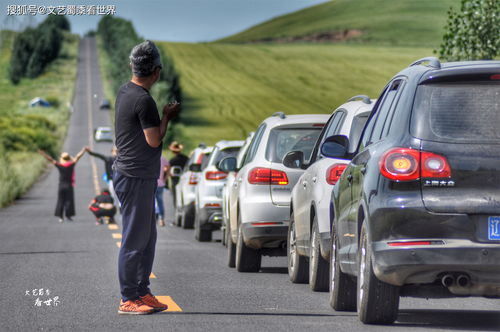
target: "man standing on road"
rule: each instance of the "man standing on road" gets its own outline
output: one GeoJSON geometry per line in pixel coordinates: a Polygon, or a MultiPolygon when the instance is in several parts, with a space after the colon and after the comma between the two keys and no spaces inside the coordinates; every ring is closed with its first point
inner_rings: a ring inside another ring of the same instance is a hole
{"type": "Polygon", "coordinates": [[[115,190],[121,204],[122,212],[122,240],[119,254],[118,271],[122,298],[118,313],[123,314],[147,314],[168,309],[166,305],[160,302],[151,294],[149,278],[154,260],[157,231],[155,217],[155,194],[160,168],[160,158],[162,150],[162,141],[167,129],[168,122],[178,114],[180,108],[177,102],[166,105],[163,109],[163,115],[160,121],[156,104],[149,92],[154,83],[159,79],[162,66],[160,55],[156,45],[150,41],[146,41],[132,48],[130,56],[130,63],[133,74],[131,81],[122,86],[118,92],[116,102],[115,124],[116,144],[118,154],[114,164],[114,173],[113,178],[115,190]]]}

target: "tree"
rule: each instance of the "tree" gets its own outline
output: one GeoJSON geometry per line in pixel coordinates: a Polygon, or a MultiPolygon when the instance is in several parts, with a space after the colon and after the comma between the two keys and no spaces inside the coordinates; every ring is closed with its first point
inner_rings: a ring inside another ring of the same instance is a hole
{"type": "Polygon", "coordinates": [[[448,13],[448,20],[440,49],[440,57],[448,61],[473,60],[487,60],[495,58],[500,52],[500,1],[496,0],[462,0],[460,11],[456,13],[451,7],[448,13]]]}

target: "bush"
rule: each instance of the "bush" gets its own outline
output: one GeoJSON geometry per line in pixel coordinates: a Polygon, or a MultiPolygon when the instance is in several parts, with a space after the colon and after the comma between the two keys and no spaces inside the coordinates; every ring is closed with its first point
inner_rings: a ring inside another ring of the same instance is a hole
{"type": "Polygon", "coordinates": [[[451,7],[448,13],[448,20],[440,50],[440,57],[448,61],[473,60],[489,60],[495,58],[500,52],[500,2],[497,0],[462,0],[460,12],[455,12],[451,7]]]}

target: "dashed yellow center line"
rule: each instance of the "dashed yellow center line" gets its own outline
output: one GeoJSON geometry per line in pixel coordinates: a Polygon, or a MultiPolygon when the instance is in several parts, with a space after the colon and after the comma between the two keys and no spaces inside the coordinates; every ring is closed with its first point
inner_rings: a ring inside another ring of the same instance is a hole
{"type": "Polygon", "coordinates": [[[119,228],[120,227],[116,224],[109,224],[108,227],[109,230],[118,230],[119,228]]]}
{"type": "Polygon", "coordinates": [[[113,240],[114,239],[120,239],[122,238],[122,234],[120,233],[112,233],[113,240]]]}
{"type": "Polygon", "coordinates": [[[151,271],[150,278],[152,279],[156,279],[157,278],[156,275],[152,272],[151,271]]]}
{"type": "Polygon", "coordinates": [[[183,311],[177,303],[169,296],[156,296],[156,297],[159,301],[168,305],[168,309],[164,311],[166,312],[181,312],[183,311]]]}

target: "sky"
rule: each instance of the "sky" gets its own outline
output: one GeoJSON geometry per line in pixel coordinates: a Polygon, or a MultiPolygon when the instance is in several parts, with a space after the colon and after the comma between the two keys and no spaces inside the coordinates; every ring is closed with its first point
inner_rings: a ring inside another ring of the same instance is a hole
{"type": "MultiPolygon", "coordinates": [[[[32,15],[12,16],[7,15],[7,6],[12,5],[60,6],[77,5],[89,6],[94,5],[106,5],[115,6],[117,17],[121,17],[132,21],[138,34],[145,38],[155,40],[183,42],[198,42],[211,41],[231,35],[274,17],[325,2],[330,0],[146,0],[142,1],[132,0],[59,0],[55,1],[31,0],[22,1],[16,0],[0,0],[0,9],[2,13],[0,24],[1,29],[12,29],[19,30],[29,24],[34,25],[47,17],[43,15],[32,15]]],[[[82,34],[96,27],[100,17],[91,15],[78,16],[68,15],[72,28],[72,32],[82,34]]]]}

